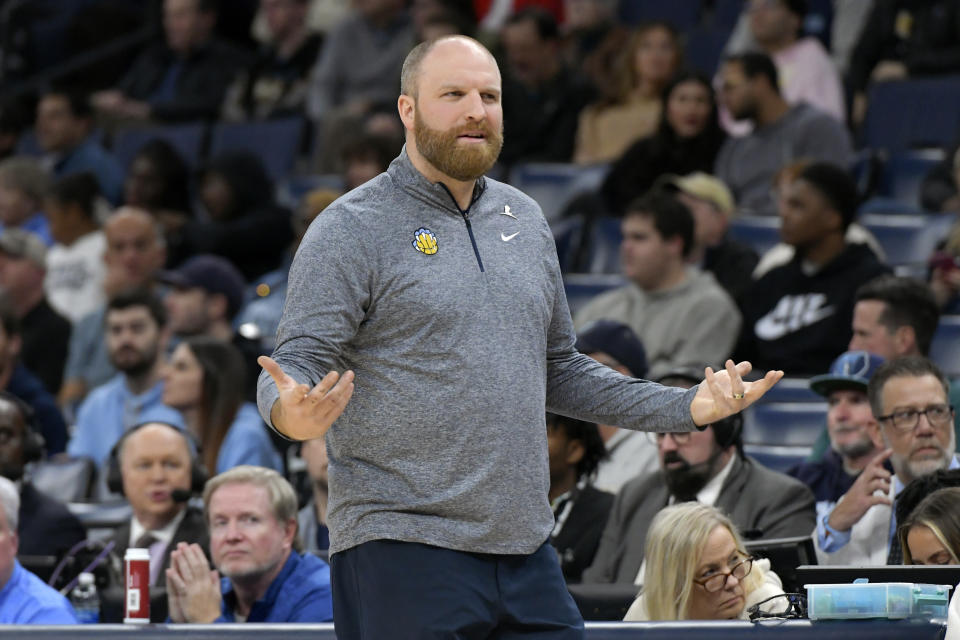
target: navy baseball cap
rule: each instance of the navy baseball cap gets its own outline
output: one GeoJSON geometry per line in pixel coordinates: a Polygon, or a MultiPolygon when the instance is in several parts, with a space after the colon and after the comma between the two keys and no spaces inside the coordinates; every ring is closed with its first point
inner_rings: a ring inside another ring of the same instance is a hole
{"type": "Polygon", "coordinates": [[[829,373],[815,376],[810,379],[810,386],[813,391],[823,396],[827,396],[832,392],[839,389],[852,389],[866,391],[870,379],[876,370],[885,361],[882,357],[861,350],[845,352],[835,359],[831,365],[829,373]]]}
{"type": "Polygon", "coordinates": [[[161,271],[157,277],[157,281],[179,288],[200,288],[211,294],[223,294],[228,301],[228,315],[232,318],[240,309],[244,301],[245,281],[239,270],[228,260],[222,257],[210,254],[202,254],[190,258],[176,269],[161,271]]]}
{"type": "Polygon", "coordinates": [[[607,353],[630,370],[632,376],[638,378],[644,377],[648,369],[648,365],[645,350],[641,342],[633,330],[627,325],[611,320],[598,320],[585,326],[578,335],[575,347],[579,352],[586,354],[601,352],[607,353]]]}

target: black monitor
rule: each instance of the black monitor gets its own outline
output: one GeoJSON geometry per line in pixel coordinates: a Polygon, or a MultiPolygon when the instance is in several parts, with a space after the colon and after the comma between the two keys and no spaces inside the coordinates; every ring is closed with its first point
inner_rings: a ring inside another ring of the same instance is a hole
{"type": "Polygon", "coordinates": [[[960,583],[960,565],[892,565],[870,566],[845,566],[822,565],[818,566],[799,566],[795,572],[801,588],[806,584],[843,584],[850,583],[859,578],[865,578],[871,583],[893,582],[950,585],[954,587],[960,583]]]}
{"type": "Polygon", "coordinates": [[[786,593],[793,593],[802,592],[803,583],[799,581],[796,572],[797,568],[802,565],[815,565],[817,561],[814,543],[810,535],[803,536],[763,540],[754,540],[744,542],[747,551],[756,558],[766,558],[770,560],[771,568],[780,578],[783,584],[783,588],[786,593]]]}

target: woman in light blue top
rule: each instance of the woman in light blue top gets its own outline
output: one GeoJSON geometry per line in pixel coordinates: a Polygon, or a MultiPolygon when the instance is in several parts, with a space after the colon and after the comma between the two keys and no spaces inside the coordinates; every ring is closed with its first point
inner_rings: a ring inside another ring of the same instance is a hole
{"type": "Polygon", "coordinates": [[[262,466],[283,472],[282,461],[255,406],[243,400],[245,367],[242,355],[233,345],[207,337],[192,337],[186,339],[177,346],[163,372],[164,384],[163,403],[181,411],[188,428],[200,444],[202,460],[208,472],[212,475],[242,464],[262,466]]]}

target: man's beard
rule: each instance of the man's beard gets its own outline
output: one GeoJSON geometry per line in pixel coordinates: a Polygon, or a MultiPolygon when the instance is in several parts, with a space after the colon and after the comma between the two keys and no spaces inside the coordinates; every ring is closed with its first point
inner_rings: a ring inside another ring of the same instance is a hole
{"type": "Polygon", "coordinates": [[[414,133],[418,152],[439,171],[455,180],[466,181],[474,180],[483,175],[495,164],[503,143],[502,130],[494,132],[486,122],[463,126],[444,131],[431,128],[423,122],[419,109],[415,108],[414,133]],[[458,143],[458,136],[468,131],[481,131],[485,137],[485,143],[470,145],[458,143]]]}
{"type": "Polygon", "coordinates": [[[902,456],[896,453],[891,456],[890,460],[896,474],[901,477],[905,484],[911,480],[930,474],[942,469],[948,469],[955,452],[955,433],[951,422],[948,426],[950,433],[950,439],[947,446],[943,447],[935,437],[931,436],[920,441],[915,441],[913,449],[919,449],[921,445],[935,447],[941,451],[940,455],[936,457],[929,457],[919,460],[912,459],[908,456],[902,456]]]}
{"type": "Polygon", "coordinates": [[[692,465],[681,457],[674,450],[664,454],[663,463],[664,479],[670,493],[678,502],[695,501],[697,493],[706,485],[715,474],[717,462],[723,450],[718,450],[703,462],[692,465]],[[675,462],[682,462],[683,466],[670,468],[666,465],[675,462]]]}
{"type": "Polygon", "coordinates": [[[877,449],[872,439],[867,434],[861,434],[861,437],[855,441],[836,446],[835,450],[842,456],[855,459],[866,455],[877,449]]]}
{"type": "MultiPolygon", "coordinates": [[[[138,377],[150,371],[156,362],[156,355],[148,353],[137,352],[138,358],[119,361],[115,354],[110,354],[110,360],[114,367],[119,371],[130,377],[138,377]]],[[[131,346],[129,349],[135,350],[131,346]]]]}

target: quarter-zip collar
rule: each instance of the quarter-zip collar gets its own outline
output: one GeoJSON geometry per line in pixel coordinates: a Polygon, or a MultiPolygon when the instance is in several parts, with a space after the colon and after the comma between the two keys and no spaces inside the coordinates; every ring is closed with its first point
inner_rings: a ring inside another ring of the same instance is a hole
{"type": "MultiPolygon", "coordinates": [[[[459,207],[447,187],[441,182],[432,183],[414,167],[407,154],[405,145],[399,156],[393,160],[387,171],[393,181],[407,193],[416,198],[432,206],[462,217],[465,213],[459,207]]],[[[470,211],[486,189],[486,178],[482,176],[476,180],[470,206],[465,210],[470,211]]]]}

